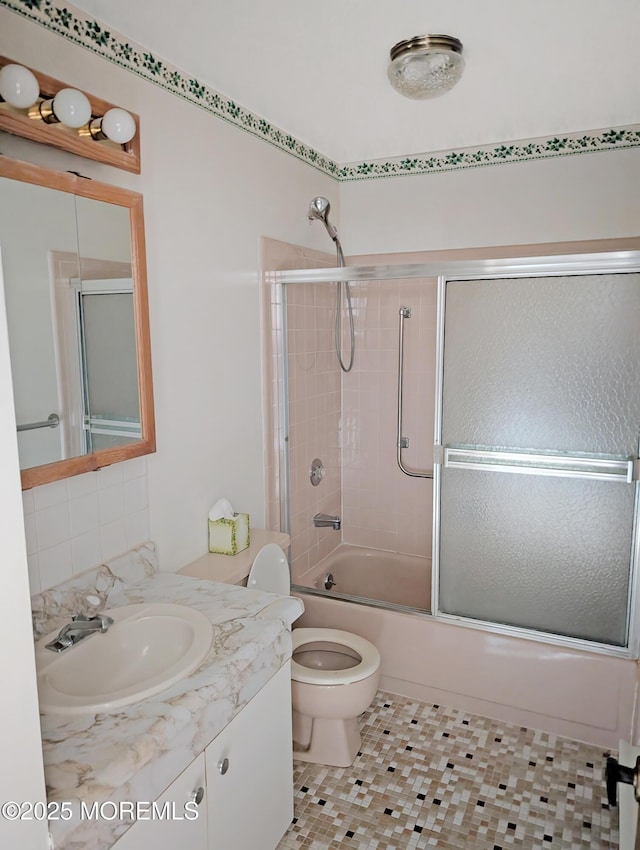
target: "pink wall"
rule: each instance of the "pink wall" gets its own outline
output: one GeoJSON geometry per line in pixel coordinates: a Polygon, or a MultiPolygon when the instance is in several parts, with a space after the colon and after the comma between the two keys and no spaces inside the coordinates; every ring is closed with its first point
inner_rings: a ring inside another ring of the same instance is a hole
{"type": "Polygon", "coordinates": [[[341,392],[340,371],[333,348],[336,286],[324,284],[306,285],[287,286],[289,419],[290,496],[292,573],[296,578],[312,567],[340,543],[341,534],[331,528],[314,528],[313,516],[320,512],[332,515],[341,515],[341,448],[340,444],[341,392]],[[319,457],[324,463],[325,476],[316,487],[310,483],[311,462],[319,457]]]}
{"type": "MultiPolygon", "coordinates": [[[[406,554],[431,556],[432,482],[405,476],[396,464],[397,369],[398,365],[398,315],[400,306],[411,306],[412,318],[406,321],[405,342],[404,431],[411,445],[402,455],[406,466],[423,470],[432,468],[436,314],[436,280],[361,282],[351,284],[356,341],[354,367],[348,374],[340,372],[334,349],[336,286],[328,284],[287,285],[287,324],[289,407],[289,434],[292,577],[295,581],[342,542],[406,554]],[[313,527],[312,517],[319,512],[342,515],[342,533],[313,527]],[[310,486],[310,466],[315,457],[323,459],[327,475],[318,487],[310,486]]],[[[283,398],[283,374],[278,352],[282,334],[278,287],[266,285],[263,289],[265,395],[267,528],[280,529],[280,486],[283,476],[278,408],[283,398]]],[[[276,270],[333,266],[335,257],[268,239],[262,239],[263,269],[276,270]]],[[[348,337],[348,320],[343,310],[343,336],[348,337]]],[[[343,360],[348,360],[348,338],[343,348],[343,360]]]]}
{"type": "MultiPolygon", "coordinates": [[[[341,534],[330,528],[318,529],[312,525],[315,513],[342,514],[340,429],[341,401],[340,371],[333,351],[336,287],[325,284],[287,286],[287,328],[289,404],[289,441],[291,528],[291,569],[294,582],[341,542],[341,534]],[[312,486],[310,480],[311,463],[317,457],[325,463],[325,477],[317,487],[312,486]]],[[[263,289],[265,418],[265,456],[269,459],[266,474],[267,527],[278,531],[281,527],[280,496],[284,474],[282,446],[283,436],[279,429],[279,407],[283,399],[283,365],[278,356],[282,335],[279,287],[265,285],[263,289]]],[[[262,268],[274,270],[301,268],[333,267],[336,262],[334,256],[266,239],[262,239],[262,268]]]]}
{"type": "Polygon", "coordinates": [[[437,286],[435,280],[405,280],[401,281],[376,281],[351,284],[356,326],[356,352],[353,370],[342,377],[343,405],[343,540],[351,544],[407,554],[431,556],[432,481],[408,477],[399,470],[396,460],[399,307],[411,307],[412,317],[405,322],[404,391],[404,435],[410,438],[410,447],[403,451],[403,463],[411,469],[431,470],[433,451],[434,397],[437,286]]]}

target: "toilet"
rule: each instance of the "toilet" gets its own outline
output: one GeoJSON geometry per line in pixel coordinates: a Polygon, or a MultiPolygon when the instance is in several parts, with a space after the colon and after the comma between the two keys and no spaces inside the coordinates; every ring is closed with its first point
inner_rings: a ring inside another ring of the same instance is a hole
{"type": "MultiPolygon", "coordinates": [[[[361,739],[358,716],[369,707],[376,693],[379,679],[380,655],[375,646],[367,640],[348,631],[320,628],[299,628],[292,631],[292,673],[293,753],[296,760],[343,767],[351,765],[360,749],[361,739]]],[[[276,544],[270,542],[257,553],[246,586],[285,596],[290,595],[290,578],[288,562],[283,550],[276,544]]]]}

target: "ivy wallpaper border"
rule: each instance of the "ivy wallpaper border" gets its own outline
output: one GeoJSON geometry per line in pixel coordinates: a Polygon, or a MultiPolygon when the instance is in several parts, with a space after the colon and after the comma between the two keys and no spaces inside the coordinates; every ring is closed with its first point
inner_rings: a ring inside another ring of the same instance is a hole
{"type": "Polygon", "coordinates": [[[400,157],[385,161],[378,160],[348,164],[338,168],[336,178],[341,181],[350,181],[416,174],[431,174],[494,165],[629,148],[640,146],[640,124],[631,126],[588,132],[583,132],[473,148],[466,148],[416,157],[400,157]]]}
{"type": "Polygon", "coordinates": [[[0,0],[0,5],[36,23],[78,45],[153,83],[287,153],[341,182],[411,175],[426,175],[486,166],[629,148],[640,147],[640,125],[635,125],[499,144],[439,152],[431,154],[365,161],[339,165],[263,118],[253,113],[184,72],[69,5],[58,5],[52,0],[0,0]]]}

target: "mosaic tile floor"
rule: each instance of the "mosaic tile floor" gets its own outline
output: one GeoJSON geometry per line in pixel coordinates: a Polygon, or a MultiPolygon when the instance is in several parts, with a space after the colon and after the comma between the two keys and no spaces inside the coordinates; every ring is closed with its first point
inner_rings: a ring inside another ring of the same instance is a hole
{"type": "Polygon", "coordinates": [[[564,738],[479,717],[456,710],[379,692],[371,708],[362,716],[363,749],[350,768],[338,768],[294,762],[295,818],[277,850],[395,850],[437,848],[444,850],[508,850],[513,847],[528,850],[618,849],[618,813],[607,805],[604,778],[606,755],[603,750],[564,738]]]}

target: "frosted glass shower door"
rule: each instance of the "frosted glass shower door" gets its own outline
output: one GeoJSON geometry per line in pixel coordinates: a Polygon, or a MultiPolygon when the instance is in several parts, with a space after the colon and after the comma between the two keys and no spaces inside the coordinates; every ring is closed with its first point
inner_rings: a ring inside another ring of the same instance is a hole
{"type": "Polygon", "coordinates": [[[444,613],[619,646],[626,646],[635,518],[634,460],[637,456],[640,425],[640,274],[518,278],[446,282],[445,303],[441,440],[445,448],[440,484],[439,571],[439,610],[444,613]]]}

